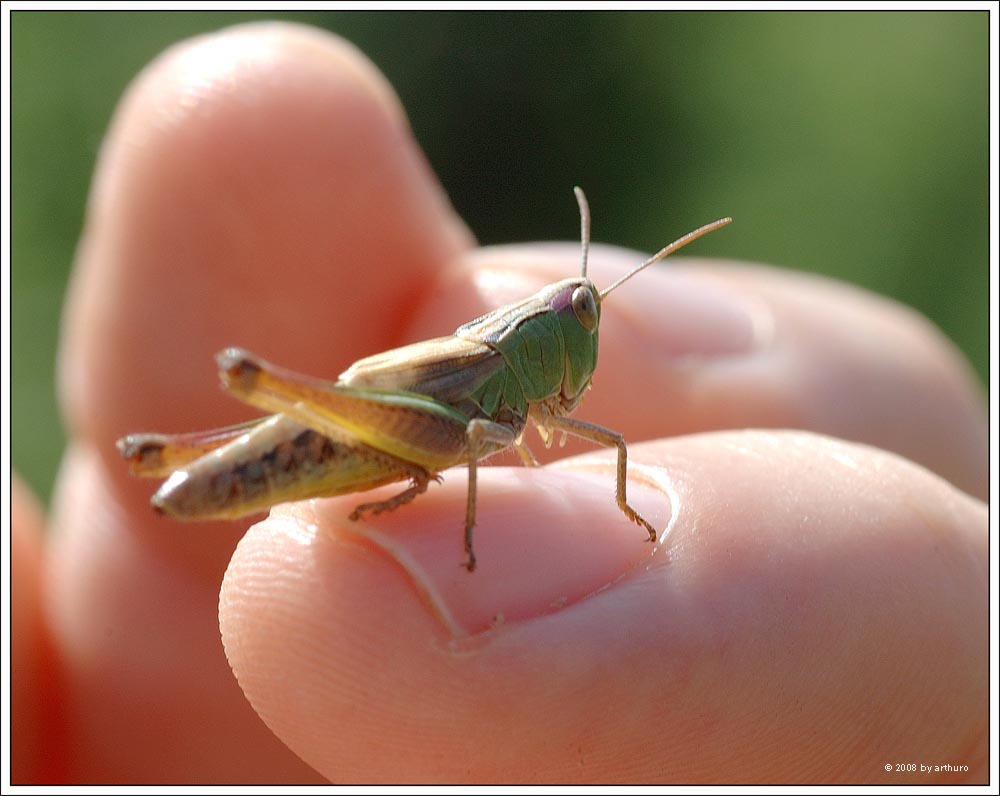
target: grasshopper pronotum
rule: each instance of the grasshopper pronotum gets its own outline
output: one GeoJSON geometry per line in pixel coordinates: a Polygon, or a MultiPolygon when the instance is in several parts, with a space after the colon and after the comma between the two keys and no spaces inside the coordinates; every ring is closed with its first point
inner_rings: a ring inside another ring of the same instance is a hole
{"type": "Polygon", "coordinates": [[[468,571],[474,570],[473,530],[476,517],[477,463],[486,456],[513,446],[525,465],[537,464],[521,435],[530,420],[548,447],[557,431],[618,448],[616,498],[620,510],[657,540],[656,531],[626,501],[627,449],[622,435],[609,429],[570,417],[590,385],[597,359],[600,310],[603,299],[632,276],[699,237],[732,221],[727,217],[706,225],[672,242],[601,292],[586,275],[590,228],[589,208],[582,190],[574,188],[581,215],[582,275],[550,284],[529,297],[494,310],[458,328],[454,334],[398,348],[357,361],[334,382],[310,378],[274,367],[241,349],[229,348],[216,355],[223,386],[241,401],[277,414],[226,428],[177,435],[131,434],[118,441],[118,448],[137,476],[169,476],[151,500],[156,509],[182,519],[235,518],[287,501],[364,491],[388,483],[410,480],[410,486],[390,499],[358,505],[349,517],[389,510],[414,500],[442,470],[465,463],[468,468],[468,494],[464,538],[468,571]]]}

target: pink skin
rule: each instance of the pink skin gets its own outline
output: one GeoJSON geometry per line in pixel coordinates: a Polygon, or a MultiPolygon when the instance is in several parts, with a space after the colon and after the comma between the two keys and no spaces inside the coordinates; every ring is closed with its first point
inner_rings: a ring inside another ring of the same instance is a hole
{"type": "MultiPolygon", "coordinates": [[[[13,724],[22,730],[11,752],[14,782],[504,782],[985,782],[987,774],[987,434],[981,396],[963,360],[929,324],[908,310],[850,287],[762,266],[677,260],[616,290],[603,306],[601,362],[579,417],[621,431],[630,442],[630,499],[664,534],[655,546],[614,507],[613,454],[600,451],[542,470],[481,468],[476,574],[461,568],[465,473],[454,469],[409,507],[356,524],[346,520],[358,496],[289,504],[262,521],[179,525],[149,511],[150,483],[130,478],[112,443],[125,432],[187,430],[238,421],[252,414],[216,388],[212,354],[233,343],[305,374],[334,376],[358,357],[449,331],[485,310],[579,271],[575,244],[477,249],[419,152],[393,91],[361,54],[329,35],[288,25],[255,25],[184,43],[159,59],[128,89],[101,153],[63,328],[59,385],[71,438],[47,524],[22,487],[14,488],[13,724]],[[885,772],[886,763],[968,765],[961,773],[885,772]]],[[[590,274],[600,288],[642,258],[596,245],[590,274]]],[[[545,462],[588,447],[545,452],[531,431],[527,439],[545,462]]]]}

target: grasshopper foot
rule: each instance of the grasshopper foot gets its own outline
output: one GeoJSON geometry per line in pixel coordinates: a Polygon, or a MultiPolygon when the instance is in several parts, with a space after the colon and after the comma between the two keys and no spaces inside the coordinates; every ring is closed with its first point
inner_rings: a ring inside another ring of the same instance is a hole
{"type": "Polygon", "coordinates": [[[633,509],[627,504],[621,506],[623,513],[632,521],[646,529],[649,536],[647,541],[656,542],[658,538],[657,532],[650,523],[643,518],[633,509]]]}
{"type": "Polygon", "coordinates": [[[464,545],[467,556],[467,561],[463,564],[470,573],[474,571],[476,567],[476,558],[473,545],[473,525],[467,523],[465,530],[465,534],[464,545]]]}

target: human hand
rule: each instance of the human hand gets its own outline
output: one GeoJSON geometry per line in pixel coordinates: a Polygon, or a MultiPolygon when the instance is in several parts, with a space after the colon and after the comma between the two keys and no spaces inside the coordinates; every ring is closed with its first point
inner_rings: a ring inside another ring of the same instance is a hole
{"type": "MultiPolygon", "coordinates": [[[[465,320],[579,270],[577,245],[476,248],[422,159],[391,89],[356,51],[324,33],[285,25],[241,27],[182,45],[158,61],[129,90],[102,151],[63,329],[59,385],[71,436],[41,554],[40,515],[19,488],[14,491],[14,665],[14,781],[137,782],[484,782],[972,782],[985,780],[987,716],[986,427],[976,387],[954,349],[914,313],[844,285],[766,267],[676,260],[625,285],[604,304],[596,384],[578,415],[622,432],[630,445],[630,498],[667,536],[655,547],[614,506],[614,454],[602,451],[545,469],[482,468],[474,575],[461,568],[465,481],[458,469],[408,507],[355,524],[346,519],[359,496],[289,504],[259,523],[178,524],[149,510],[149,484],[130,478],[113,445],[127,431],[204,429],[248,416],[214,385],[212,354],[234,343],[304,374],[333,376],[360,356],[451,331],[465,320]],[[906,762],[969,765],[959,775],[886,772],[882,766],[906,762]],[[714,431],[748,427],[809,431],[714,431]]],[[[600,287],[638,261],[632,253],[595,246],[590,273],[600,287]]]]}

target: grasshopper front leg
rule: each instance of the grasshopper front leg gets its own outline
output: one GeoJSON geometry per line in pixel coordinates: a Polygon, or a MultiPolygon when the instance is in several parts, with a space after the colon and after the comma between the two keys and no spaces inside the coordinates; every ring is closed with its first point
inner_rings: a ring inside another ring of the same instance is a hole
{"type": "Polygon", "coordinates": [[[534,405],[532,409],[531,419],[549,434],[553,431],[561,431],[596,443],[608,447],[618,447],[617,464],[616,491],[617,505],[627,518],[645,528],[649,535],[649,541],[653,542],[657,541],[657,533],[650,523],[643,518],[635,509],[628,504],[626,497],[627,469],[627,450],[623,436],[619,433],[601,426],[572,418],[552,414],[540,405],[534,405]]]}

